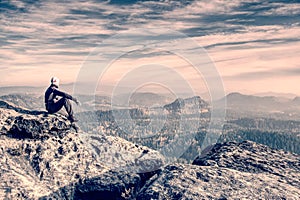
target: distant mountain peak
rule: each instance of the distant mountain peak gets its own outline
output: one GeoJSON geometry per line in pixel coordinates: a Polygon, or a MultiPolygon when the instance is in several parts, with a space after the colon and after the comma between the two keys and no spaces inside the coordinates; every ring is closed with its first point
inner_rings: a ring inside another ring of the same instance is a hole
{"type": "Polygon", "coordinates": [[[239,92],[234,92],[227,94],[228,98],[230,96],[246,96],[248,95],[244,95],[239,92]]]}
{"type": "Polygon", "coordinates": [[[297,96],[291,101],[299,103],[298,102],[300,103],[300,96],[297,96]]]}
{"type": "Polygon", "coordinates": [[[176,100],[169,104],[167,104],[163,107],[167,110],[171,111],[178,112],[183,109],[189,109],[187,108],[194,109],[198,109],[198,110],[204,107],[207,107],[208,105],[209,104],[205,101],[199,96],[193,96],[195,97],[185,98],[186,99],[181,98],[177,98],[176,100]]]}

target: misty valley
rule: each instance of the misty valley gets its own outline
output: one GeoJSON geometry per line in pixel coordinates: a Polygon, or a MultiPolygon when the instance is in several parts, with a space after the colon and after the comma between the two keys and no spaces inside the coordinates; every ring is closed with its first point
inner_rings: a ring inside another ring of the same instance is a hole
{"type": "Polygon", "coordinates": [[[298,117],[299,108],[294,99],[279,99],[275,97],[266,97],[248,96],[236,93],[230,94],[216,102],[209,102],[198,96],[190,96],[175,98],[162,94],[144,93],[127,94],[116,96],[112,100],[109,96],[91,95],[76,95],[83,105],[74,107],[80,130],[75,129],[64,112],[49,114],[45,112],[43,95],[37,92],[24,94],[7,94],[0,96],[0,147],[1,162],[0,173],[2,181],[0,185],[0,199],[37,199],[41,200],[58,199],[72,200],[87,199],[206,199],[228,199],[233,198],[258,199],[263,197],[267,199],[294,199],[300,195],[299,188],[299,135],[300,121],[298,117]],[[221,105],[226,99],[227,107],[221,105]]]}
{"type": "MultiPolygon", "coordinates": [[[[281,149],[294,153],[300,154],[300,102],[297,104],[298,98],[290,99],[286,99],[278,97],[263,97],[244,95],[237,93],[232,93],[224,97],[227,102],[225,121],[217,116],[212,121],[211,116],[212,105],[198,96],[183,98],[172,99],[166,95],[150,93],[136,93],[130,97],[126,105],[122,101],[125,96],[120,96],[112,101],[110,97],[97,95],[80,95],[79,97],[82,103],[81,107],[77,108],[76,114],[79,120],[78,124],[83,131],[90,134],[95,134],[102,133],[106,135],[117,136],[139,145],[146,146],[160,152],[171,161],[175,161],[185,163],[191,163],[203,150],[203,149],[216,142],[221,143],[231,141],[239,142],[248,140],[267,145],[272,148],[281,149]]],[[[43,105],[43,98],[38,95],[26,94],[11,94],[1,96],[0,100],[5,101],[24,108],[36,110],[44,110],[43,105]]],[[[215,109],[220,109],[217,101],[215,109]]]]}

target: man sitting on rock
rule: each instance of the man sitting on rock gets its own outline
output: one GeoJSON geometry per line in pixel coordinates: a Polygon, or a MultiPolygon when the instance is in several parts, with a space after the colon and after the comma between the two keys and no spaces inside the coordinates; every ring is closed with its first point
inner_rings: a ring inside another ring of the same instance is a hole
{"type": "Polygon", "coordinates": [[[58,91],[59,83],[59,79],[56,77],[52,77],[51,79],[51,83],[50,87],[46,90],[45,95],[45,102],[46,110],[51,114],[55,113],[62,109],[63,105],[68,114],[68,119],[69,119],[71,123],[78,121],[74,117],[74,115],[71,102],[70,101],[70,100],[74,101],[77,105],[80,105],[80,103],[77,99],[66,93],[59,90],[58,91]],[[57,98],[60,97],[62,98],[57,98]]]}

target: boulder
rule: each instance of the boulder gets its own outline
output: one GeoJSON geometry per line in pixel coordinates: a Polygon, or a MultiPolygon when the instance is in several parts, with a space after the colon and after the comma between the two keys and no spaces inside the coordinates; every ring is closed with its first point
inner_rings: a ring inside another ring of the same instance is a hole
{"type": "Polygon", "coordinates": [[[272,174],[255,174],[247,172],[242,172],[232,169],[213,166],[204,166],[177,164],[167,165],[160,173],[152,177],[140,191],[136,198],[138,200],[148,200],[155,199],[159,200],[168,199],[244,199],[297,199],[300,194],[300,190],[298,186],[292,185],[282,181],[280,177],[272,174]]]}
{"type": "Polygon", "coordinates": [[[77,133],[71,128],[69,123],[63,115],[46,115],[42,113],[36,114],[20,112],[8,106],[0,109],[0,175],[1,179],[0,186],[0,199],[37,199],[41,198],[64,199],[74,199],[91,197],[95,194],[105,197],[125,197],[135,195],[141,186],[145,181],[146,173],[141,175],[137,172],[146,171],[153,171],[163,165],[163,157],[157,152],[146,147],[138,146],[123,139],[115,137],[102,135],[90,135],[83,132],[77,133]]]}

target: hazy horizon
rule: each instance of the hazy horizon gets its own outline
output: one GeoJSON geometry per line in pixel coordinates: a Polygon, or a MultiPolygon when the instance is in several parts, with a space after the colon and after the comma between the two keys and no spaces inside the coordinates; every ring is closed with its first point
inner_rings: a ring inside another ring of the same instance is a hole
{"type": "Polygon", "coordinates": [[[47,1],[9,1],[1,2],[0,14],[1,18],[0,63],[0,86],[48,86],[51,76],[58,76],[63,84],[77,82],[79,76],[84,72],[87,80],[101,68],[106,69],[99,80],[91,78],[91,83],[95,85],[118,85],[122,79],[130,73],[135,73],[128,82],[124,83],[122,87],[132,84],[136,90],[134,83],[144,79],[145,74],[155,79],[154,83],[158,83],[169,80],[160,85],[162,89],[170,87],[176,93],[190,87],[196,94],[207,93],[210,86],[206,79],[217,79],[222,81],[224,88],[224,93],[239,92],[243,94],[253,94],[273,92],[300,95],[300,89],[298,85],[300,78],[300,3],[292,0],[265,1],[261,0],[251,1],[234,0],[229,2],[216,0],[192,1],[141,1],[137,0],[123,1],[101,1],[95,0],[83,1],[47,1]],[[202,71],[215,66],[216,72],[210,78],[202,71]],[[199,45],[195,48],[186,43],[183,36],[192,40],[199,45]],[[201,52],[211,60],[211,65],[207,64],[202,54],[191,55],[195,52],[201,52]],[[101,49],[95,61],[91,55],[100,45],[101,49]],[[181,33],[177,35],[172,32],[164,32],[165,28],[181,33]],[[195,65],[202,67],[200,73],[195,71],[195,65]],[[179,49],[172,46],[177,41],[180,45],[179,49]],[[191,58],[182,55],[187,52],[191,58]],[[81,71],[86,66],[89,71],[81,71]],[[144,30],[136,33],[136,29],[144,30]],[[143,67],[141,71],[133,71],[143,67]],[[182,54],[175,53],[183,50],[182,54]],[[121,56],[114,57],[121,52],[121,56]],[[171,71],[177,74],[170,75],[171,71]]]}
{"type": "MultiPolygon", "coordinates": [[[[272,96],[277,97],[284,97],[288,99],[292,99],[300,96],[300,94],[292,93],[276,92],[272,91],[258,92],[246,90],[242,90],[238,91],[231,91],[225,92],[225,95],[233,94],[235,93],[239,93],[243,95],[250,95],[262,97],[272,96]]],[[[24,91],[23,88],[31,88],[35,91],[39,89],[41,90],[41,95],[43,95],[43,89],[45,89],[50,86],[48,85],[50,84],[41,86],[23,85],[18,85],[0,86],[0,96],[2,95],[13,94],[17,94],[28,93],[28,91],[24,91]],[[3,89],[10,90],[3,93],[3,89]]],[[[200,97],[205,99],[206,101],[209,97],[209,93],[207,92],[188,94],[190,93],[184,93],[184,91],[181,91],[183,92],[176,94],[181,98],[186,98],[194,96],[200,96],[200,97]]],[[[156,91],[149,89],[151,90],[147,90],[135,91],[131,94],[136,93],[151,93],[155,94],[168,96],[172,96],[172,94],[162,91],[156,91]]],[[[64,91],[69,92],[73,94],[74,90],[73,83],[69,83],[65,84],[62,84],[60,88],[64,91]]],[[[109,96],[111,95],[111,91],[110,89],[107,91],[97,91],[93,94],[88,93],[91,95],[98,95],[109,96]]],[[[120,95],[125,94],[129,94],[124,92],[125,93],[120,93],[120,95]]],[[[112,88],[115,86],[106,86],[112,88]]],[[[81,94],[79,95],[85,95],[85,93],[81,94]]]]}

